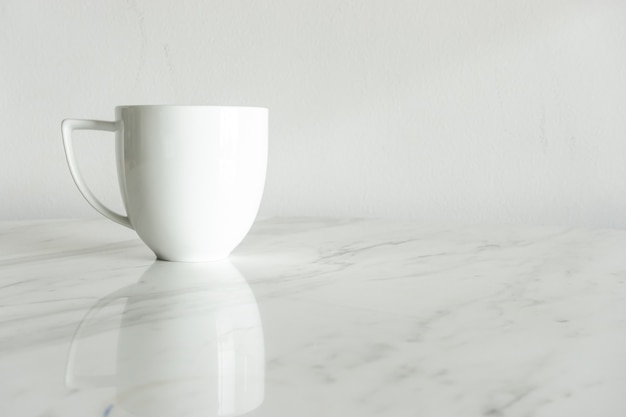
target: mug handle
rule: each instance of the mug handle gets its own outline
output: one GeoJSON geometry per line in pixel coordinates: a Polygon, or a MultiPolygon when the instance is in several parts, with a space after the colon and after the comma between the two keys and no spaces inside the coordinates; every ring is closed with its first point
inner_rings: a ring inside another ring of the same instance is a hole
{"type": "Polygon", "coordinates": [[[121,122],[115,122],[91,120],[67,119],[62,121],[62,133],[65,152],[70,172],[75,183],[81,194],[94,209],[104,216],[115,222],[132,229],[133,228],[128,217],[119,214],[106,207],[97,199],[86,185],[76,162],[72,141],[72,132],[75,130],[96,130],[112,132],[118,132],[121,128],[121,122]]]}
{"type": "Polygon", "coordinates": [[[75,359],[77,348],[79,338],[80,339],[83,326],[86,322],[90,321],[93,316],[103,308],[119,298],[128,297],[128,291],[133,285],[129,287],[124,287],[100,299],[92,306],[84,317],[80,322],[77,327],[70,343],[66,368],[65,383],[67,388],[71,389],[78,388],[93,388],[110,387],[115,385],[116,375],[107,375],[77,376],[75,372],[75,359]]]}

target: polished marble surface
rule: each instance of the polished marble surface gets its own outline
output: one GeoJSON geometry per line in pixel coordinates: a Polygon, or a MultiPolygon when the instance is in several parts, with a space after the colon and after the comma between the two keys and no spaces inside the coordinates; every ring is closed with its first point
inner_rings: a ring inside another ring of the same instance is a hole
{"type": "Polygon", "coordinates": [[[0,222],[0,416],[106,416],[273,416],[567,417],[590,416],[626,416],[626,231],[547,227],[436,226],[404,221],[299,218],[260,220],[229,261],[206,264],[180,264],[154,261],[152,253],[130,231],[103,220],[0,222]]]}

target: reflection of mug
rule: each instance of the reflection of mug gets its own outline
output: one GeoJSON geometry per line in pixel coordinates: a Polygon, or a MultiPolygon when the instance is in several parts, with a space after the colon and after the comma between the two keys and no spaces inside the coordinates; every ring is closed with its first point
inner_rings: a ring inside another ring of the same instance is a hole
{"type": "Polygon", "coordinates": [[[267,134],[268,112],[265,108],[208,106],[120,106],[115,109],[116,122],[66,119],[62,125],[63,139],[70,171],[78,188],[87,201],[99,212],[110,219],[135,230],[143,241],[154,251],[159,259],[174,261],[210,261],[227,257],[249,231],[258,210],[264,186],[267,161],[267,134]],[[116,148],[118,176],[124,204],[128,217],[118,214],[105,207],[91,192],[84,182],[76,163],[71,138],[72,130],[86,129],[116,132],[116,148]]]}
{"type": "Polygon", "coordinates": [[[71,345],[66,373],[66,384],[71,388],[114,386],[117,392],[116,405],[138,417],[201,416],[237,416],[260,406],[264,397],[264,346],[262,325],[254,296],[244,277],[227,261],[203,264],[197,263],[178,264],[156,261],[143,275],[138,283],[121,289],[101,299],[92,308],[80,324],[71,345]],[[75,356],[82,329],[101,308],[121,297],[127,298],[119,332],[116,374],[107,376],[78,376],[74,368],[75,356]]]}

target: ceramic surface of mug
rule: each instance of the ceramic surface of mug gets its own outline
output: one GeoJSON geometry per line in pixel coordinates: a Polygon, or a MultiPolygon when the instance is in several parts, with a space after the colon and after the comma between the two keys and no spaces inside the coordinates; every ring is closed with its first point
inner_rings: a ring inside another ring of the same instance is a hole
{"type": "Polygon", "coordinates": [[[211,261],[225,258],[244,239],[256,216],[262,196],[266,173],[268,144],[268,109],[255,107],[141,105],[143,106],[118,106],[115,110],[116,120],[111,122],[90,120],[67,119],[62,122],[63,141],[70,171],[78,188],[87,201],[100,213],[112,220],[135,230],[141,239],[163,260],[194,262],[211,261]],[[116,213],[104,206],[86,186],[77,166],[72,145],[72,131],[79,129],[102,130],[116,133],[116,151],[118,178],[127,216],[116,213]]]}

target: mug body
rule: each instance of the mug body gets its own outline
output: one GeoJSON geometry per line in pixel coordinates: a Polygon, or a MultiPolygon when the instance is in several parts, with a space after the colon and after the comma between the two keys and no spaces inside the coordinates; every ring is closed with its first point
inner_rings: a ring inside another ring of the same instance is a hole
{"type": "Polygon", "coordinates": [[[116,146],[118,175],[124,203],[130,223],[140,237],[162,260],[194,262],[212,261],[224,258],[243,240],[255,218],[260,204],[266,176],[268,141],[268,112],[266,108],[209,106],[121,106],[116,108],[116,120],[121,122],[121,128],[117,135],[116,146]]]}

